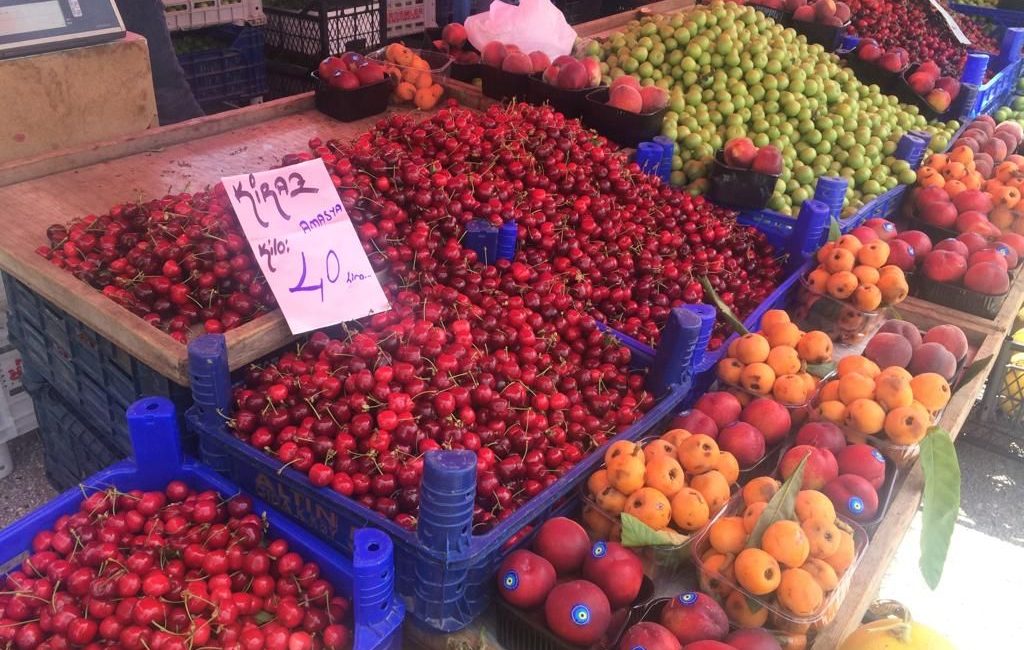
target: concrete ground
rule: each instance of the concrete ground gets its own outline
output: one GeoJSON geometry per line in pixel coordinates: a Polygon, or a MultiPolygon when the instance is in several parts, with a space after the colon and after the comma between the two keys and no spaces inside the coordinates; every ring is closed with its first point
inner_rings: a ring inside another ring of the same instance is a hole
{"type": "MultiPolygon", "coordinates": [[[[970,443],[963,436],[957,444],[963,474],[962,508],[942,581],[937,591],[931,591],[921,578],[918,567],[920,527],[919,515],[900,547],[880,590],[879,597],[899,600],[909,607],[915,618],[941,631],[961,650],[1019,647],[1020,643],[1009,640],[1024,638],[1024,616],[1020,616],[1018,591],[1024,583],[1024,459],[1016,459],[970,443]]],[[[0,528],[56,495],[44,476],[41,443],[37,434],[29,434],[11,442],[15,471],[11,476],[0,480],[0,528]]],[[[969,423],[965,428],[970,438],[972,428],[969,423]]]]}

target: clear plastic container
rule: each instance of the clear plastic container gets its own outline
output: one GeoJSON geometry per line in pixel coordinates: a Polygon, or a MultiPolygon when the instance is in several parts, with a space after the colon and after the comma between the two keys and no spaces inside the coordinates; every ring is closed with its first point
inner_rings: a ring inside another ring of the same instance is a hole
{"type": "Polygon", "coordinates": [[[840,579],[836,588],[825,595],[822,605],[812,615],[802,616],[794,614],[784,609],[772,597],[756,596],[740,587],[737,582],[707,568],[701,558],[710,547],[709,530],[711,525],[720,518],[726,516],[741,516],[744,510],[742,495],[737,495],[720,511],[698,535],[691,547],[692,556],[697,568],[701,591],[720,598],[722,586],[741,592],[748,601],[768,610],[769,614],[769,627],[792,632],[817,631],[828,625],[835,617],[849,590],[853,575],[856,571],[869,543],[866,531],[859,525],[841,517],[837,521],[852,532],[855,548],[854,559],[840,579]]]}
{"type": "MultiPolygon", "coordinates": [[[[875,447],[888,459],[895,463],[896,467],[901,470],[909,468],[918,458],[920,450],[919,444],[901,445],[895,443],[884,437],[884,433],[876,434],[866,434],[853,430],[841,423],[833,423],[841,429],[848,443],[852,444],[859,443],[866,443],[875,447]]],[[[817,408],[820,395],[813,402],[810,411],[810,420],[815,421],[827,421],[817,416],[817,408]]],[[[938,416],[933,416],[931,424],[937,422],[938,416]]]]}
{"type": "Polygon", "coordinates": [[[818,293],[812,290],[805,277],[801,278],[796,300],[793,306],[793,321],[805,331],[818,330],[826,332],[836,344],[854,345],[875,332],[886,318],[886,310],[882,308],[874,311],[863,311],[848,302],[838,300],[829,295],[818,293]]]}
{"type": "MultiPolygon", "coordinates": [[[[430,67],[430,73],[434,83],[444,85],[450,74],[452,59],[446,54],[438,51],[407,48],[414,54],[426,61],[430,67]]],[[[397,69],[405,80],[406,72],[419,71],[419,69],[389,61],[386,56],[386,48],[381,48],[367,54],[365,58],[379,63],[389,68],[397,69]]]]}

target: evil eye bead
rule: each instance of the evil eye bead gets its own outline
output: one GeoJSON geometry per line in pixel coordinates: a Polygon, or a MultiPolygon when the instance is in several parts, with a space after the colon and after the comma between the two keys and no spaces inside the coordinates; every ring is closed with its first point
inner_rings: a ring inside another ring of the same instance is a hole
{"type": "Polygon", "coordinates": [[[677,601],[682,605],[687,606],[691,606],[697,602],[698,595],[694,592],[685,592],[677,595],[677,601]]]}
{"type": "Polygon", "coordinates": [[[584,626],[590,623],[591,619],[591,613],[590,608],[582,604],[576,604],[572,609],[570,613],[572,621],[577,625],[584,626]]]}
{"type": "Polygon", "coordinates": [[[605,542],[599,541],[594,544],[592,548],[591,553],[593,557],[598,558],[604,557],[607,553],[607,546],[605,542]]]}
{"type": "Polygon", "coordinates": [[[518,588],[520,581],[518,574],[515,570],[510,570],[502,577],[502,585],[505,590],[509,591],[513,591],[518,588]]]}
{"type": "Polygon", "coordinates": [[[879,462],[884,464],[885,460],[884,457],[879,450],[875,449],[871,451],[871,453],[874,458],[879,462]]]}
{"type": "Polygon", "coordinates": [[[848,501],[847,507],[851,514],[856,515],[863,513],[865,509],[865,505],[863,501],[860,497],[852,496],[848,501]]]}

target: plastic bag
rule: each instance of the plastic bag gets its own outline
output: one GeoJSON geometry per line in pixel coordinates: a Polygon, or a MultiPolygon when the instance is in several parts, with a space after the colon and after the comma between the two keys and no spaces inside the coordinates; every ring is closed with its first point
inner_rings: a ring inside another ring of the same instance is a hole
{"type": "Polygon", "coordinates": [[[521,0],[518,6],[508,4],[499,0],[494,0],[490,6],[489,11],[471,16],[464,21],[470,43],[481,52],[490,41],[498,41],[504,44],[515,44],[525,53],[536,51],[544,52],[550,59],[571,53],[576,37],[576,32],[567,22],[561,11],[548,0],[521,0]]]}

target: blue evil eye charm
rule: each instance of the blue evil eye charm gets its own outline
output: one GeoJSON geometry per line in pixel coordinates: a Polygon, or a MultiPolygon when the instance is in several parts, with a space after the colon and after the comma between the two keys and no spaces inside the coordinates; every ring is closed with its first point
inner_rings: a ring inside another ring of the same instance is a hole
{"type": "Polygon", "coordinates": [[[885,460],[884,456],[883,456],[879,450],[875,449],[870,452],[874,458],[879,462],[884,464],[885,460]]]}
{"type": "Polygon", "coordinates": [[[677,595],[677,600],[681,605],[686,606],[691,606],[696,603],[698,598],[698,594],[694,592],[685,592],[677,595]]]}
{"type": "Polygon", "coordinates": [[[502,577],[502,585],[505,590],[509,591],[513,591],[518,588],[520,581],[518,574],[515,570],[510,570],[502,577]]]}
{"type": "Polygon", "coordinates": [[[604,557],[607,553],[607,546],[605,542],[599,541],[594,544],[592,548],[591,553],[593,557],[598,558],[604,557]]]}
{"type": "Polygon", "coordinates": [[[591,620],[591,613],[590,608],[582,604],[576,604],[572,609],[570,613],[571,618],[574,624],[581,626],[584,626],[589,624],[591,620]]]}
{"type": "Polygon", "coordinates": [[[852,496],[848,501],[847,506],[852,515],[858,515],[863,513],[865,509],[865,505],[863,501],[860,497],[852,496]]]}

